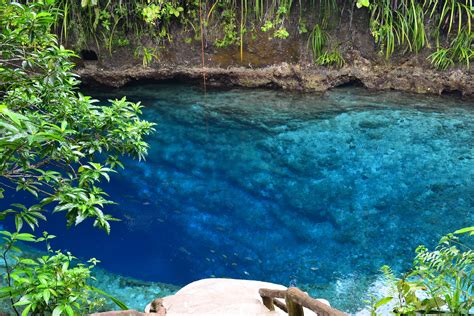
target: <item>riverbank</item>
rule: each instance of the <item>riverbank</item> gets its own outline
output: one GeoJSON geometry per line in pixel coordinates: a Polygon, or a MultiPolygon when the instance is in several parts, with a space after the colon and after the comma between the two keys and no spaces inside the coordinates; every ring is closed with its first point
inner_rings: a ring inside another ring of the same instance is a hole
{"type": "Polygon", "coordinates": [[[457,69],[449,71],[438,71],[418,66],[410,65],[390,66],[374,65],[367,60],[361,57],[356,63],[337,69],[318,67],[303,67],[298,64],[291,64],[283,63],[276,65],[259,68],[233,67],[224,68],[220,67],[188,67],[176,65],[167,65],[163,67],[146,67],[126,65],[115,67],[109,67],[93,62],[88,62],[76,71],[86,86],[103,85],[110,87],[118,88],[135,81],[144,80],[157,82],[170,80],[199,82],[203,82],[205,76],[207,85],[214,87],[276,88],[286,90],[310,92],[323,92],[336,87],[347,85],[360,85],[373,90],[394,90],[425,94],[457,94],[470,97],[474,96],[474,80],[471,72],[457,69]]]}
{"type": "Polygon", "coordinates": [[[121,87],[132,82],[142,80],[160,81],[175,80],[202,83],[204,75],[208,86],[222,87],[271,88],[296,91],[315,92],[323,92],[335,87],[347,85],[360,85],[373,90],[394,90],[426,94],[457,94],[470,97],[474,96],[474,72],[465,64],[453,65],[446,70],[436,69],[429,60],[435,46],[434,42],[416,53],[405,51],[400,47],[390,58],[386,58],[370,33],[368,11],[356,10],[351,13],[345,11],[341,14],[339,22],[327,31],[327,49],[332,48],[339,53],[343,61],[341,65],[318,65],[314,60],[308,40],[308,34],[302,34],[296,22],[288,25],[289,38],[279,39],[257,29],[244,35],[242,48],[236,44],[225,47],[217,47],[216,42],[222,35],[222,29],[218,21],[208,25],[203,43],[194,32],[181,25],[174,25],[169,28],[170,40],[163,45],[150,36],[142,35],[138,47],[134,35],[129,35],[128,44],[107,49],[93,41],[84,48],[75,47],[74,43],[66,45],[76,50],[80,57],[76,61],[77,67],[76,71],[85,85],[93,86],[99,84],[111,87],[121,87]],[[139,55],[141,45],[155,53],[147,58],[139,55]]]}

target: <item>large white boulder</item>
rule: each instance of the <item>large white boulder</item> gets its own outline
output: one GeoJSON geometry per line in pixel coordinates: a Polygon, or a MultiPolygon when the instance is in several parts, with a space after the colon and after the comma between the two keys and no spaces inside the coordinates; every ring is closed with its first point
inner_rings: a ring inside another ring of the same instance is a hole
{"type": "MultiPolygon", "coordinates": [[[[276,307],[276,311],[269,311],[263,304],[258,291],[261,288],[280,290],[286,290],[285,286],[271,283],[258,281],[217,278],[203,279],[189,284],[179,290],[176,294],[163,298],[163,305],[166,309],[166,316],[184,316],[189,315],[198,316],[203,315],[215,316],[219,315],[226,316],[247,316],[256,315],[260,316],[273,315],[283,315],[287,316],[287,314],[276,307]]],[[[316,315],[312,311],[305,309],[305,315],[316,315]]],[[[145,312],[149,311],[151,305],[147,305],[145,312]]],[[[325,304],[330,305],[326,300],[321,300],[325,304]]]]}

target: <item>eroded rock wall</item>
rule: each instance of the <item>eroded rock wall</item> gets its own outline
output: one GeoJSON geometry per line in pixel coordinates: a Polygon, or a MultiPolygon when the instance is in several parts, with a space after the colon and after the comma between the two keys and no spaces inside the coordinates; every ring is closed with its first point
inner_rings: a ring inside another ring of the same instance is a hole
{"type": "Polygon", "coordinates": [[[134,56],[136,48],[132,45],[115,49],[110,52],[105,49],[92,46],[91,50],[97,54],[98,60],[79,60],[77,72],[85,84],[101,84],[114,87],[118,87],[136,80],[161,80],[176,79],[202,82],[205,75],[208,86],[270,87],[293,90],[321,92],[340,85],[356,83],[371,89],[387,90],[392,89],[420,93],[440,94],[445,93],[457,93],[467,96],[474,96],[473,71],[464,66],[457,66],[445,71],[435,70],[426,58],[433,51],[427,47],[418,54],[401,53],[402,49],[389,60],[381,56],[369,32],[367,11],[343,11],[340,20],[330,32],[330,42],[328,47],[337,47],[346,62],[342,68],[318,66],[314,64],[307,43],[308,34],[299,34],[297,26],[291,26],[289,39],[269,39],[269,34],[259,31],[247,35],[244,41],[243,59],[237,44],[226,48],[216,48],[213,44],[216,38],[222,35],[218,25],[210,26],[206,33],[204,50],[200,40],[193,39],[194,33],[176,25],[172,30],[172,40],[162,45],[149,39],[146,45],[157,48],[158,58],[145,68],[142,64],[142,60],[134,56]],[[204,52],[204,68],[202,64],[202,56],[204,52]]]}

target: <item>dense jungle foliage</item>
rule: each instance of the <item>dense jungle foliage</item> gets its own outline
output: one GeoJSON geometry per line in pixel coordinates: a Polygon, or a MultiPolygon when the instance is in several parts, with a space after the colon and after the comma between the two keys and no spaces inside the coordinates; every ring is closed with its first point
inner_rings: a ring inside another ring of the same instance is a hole
{"type": "Polygon", "coordinates": [[[367,26],[381,54],[388,60],[394,53],[418,53],[425,48],[431,52],[428,59],[437,69],[446,69],[458,63],[468,67],[474,55],[472,25],[474,9],[472,0],[298,0],[174,0],[170,1],[160,0],[119,1],[101,0],[59,0],[51,4],[51,9],[62,13],[54,26],[62,41],[66,43],[72,38],[76,49],[91,46],[94,42],[97,48],[106,47],[110,52],[114,47],[131,46],[146,66],[158,57],[160,48],[165,49],[168,42],[173,40],[171,29],[178,26],[195,34],[184,41],[202,41],[203,47],[212,44],[218,48],[239,45],[242,59],[244,52],[245,40],[259,32],[267,33],[270,38],[283,41],[293,36],[307,39],[309,49],[316,64],[341,66],[345,63],[336,40],[328,41],[332,30],[345,18],[352,25],[353,10],[368,10],[369,22],[367,26]],[[219,29],[217,37],[208,36],[211,25],[219,29]],[[297,34],[289,32],[296,26],[297,34]],[[150,40],[158,45],[150,45],[150,40]]]}

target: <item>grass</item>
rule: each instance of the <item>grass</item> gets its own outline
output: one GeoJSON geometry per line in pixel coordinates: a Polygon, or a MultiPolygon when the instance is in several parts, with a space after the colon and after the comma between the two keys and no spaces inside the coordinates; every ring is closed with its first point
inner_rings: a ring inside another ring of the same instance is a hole
{"type": "Polygon", "coordinates": [[[469,0],[426,0],[422,1],[412,0],[375,0],[370,7],[371,15],[371,30],[374,37],[387,59],[392,55],[397,46],[402,46],[403,50],[417,53],[429,44],[426,32],[428,20],[434,20],[436,26],[432,33],[438,35],[444,33],[449,36],[456,26],[458,35],[462,32],[463,24],[467,25],[466,29],[470,32],[473,13],[469,0]]]}
{"type": "MultiPolygon", "coordinates": [[[[144,45],[143,39],[152,40],[159,46],[164,46],[173,39],[169,31],[171,27],[181,26],[185,29],[190,24],[195,33],[195,38],[202,38],[207,46],[207,29],[212,23],[222,34],[221,40],[213,41],[223,47],[234,45],[239,46],[241,60],[243,60],[246,35],[260,29],[271,30],[270,36],[277,40],[284,40],[290,36],[290,24],[299,23],[307,33],[306,24],[315,25],[309,34],[308,43],[315,61],[323,52],[323,47],[332,28],[339,19],[339,7],[345,0],[195,0],[172,0],[168,1],[150,0],[123,0],[119,1],[105,0],[85,0],[80,2],[73,0],[57,0],[53,5],[52,9],[62,12],[56,24],[56,30],[62,42],[73,43],[75,49],[89,48],[94,44],[99,49],[104,46],[111,53],[119,39],[128,38],[132,46],[138,47],[144,45]],[[147,13],[149,24],[144,19],[144,9],[147,13]],[[202,24],[202,29],[196,26],[202,24]]],[[[381,53],[388,61],[395,52],[416,54],[426,48],[437,47],[429,59],[435,67],[442,69],[451,65],[451,61],[469,66],[472,55],[472,38],[471,34],[473,11],[471,0],[372,0],[368,9],[370,13],[370,30],[381,53]]]]}
{"type": "Polygon", "coordinates": [[[308,46],[311,50],[313,58],[313,60],[316,60],[321,54],[322,56],[323,50],[328,40],[328,36],[326,32],[322,30],[322,29],[319,24],[316,24],[313,28],[310,34],[308,41],[308,46]]]}

